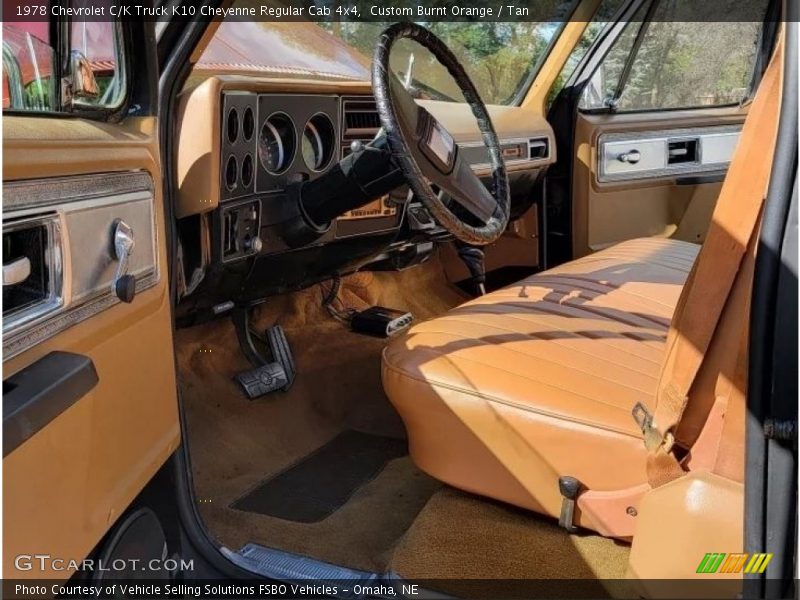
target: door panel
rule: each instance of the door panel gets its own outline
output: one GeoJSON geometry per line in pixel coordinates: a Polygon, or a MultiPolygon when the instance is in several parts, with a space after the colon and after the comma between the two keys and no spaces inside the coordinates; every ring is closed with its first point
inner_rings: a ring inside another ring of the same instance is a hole
{"type": "MultiPolygon", "coordinates": [[[[83,365],[82,386],[52,386],[55,391],[38,400],[39,409],[27,408],[26,433],[4,452],[4,567],[7,578],[68,577],[69,571],[16,570],[13,557],[22,554],[45,553],[57,558],[81,560],[87,555],[175,449],[180,440],[172,343],[172,328],[166,271],[167,257],[156,118],[129,118],[117,126],[75,119],[5,116],[3,136],[4,184],[18,192],[4,195],[4,233],[15,218],[39,214],[53,215],[60,225],[63,253],[60,307],[4,339],[4,351],[14,355],[4,361],[4,386],[24,376],[26,367],[58,379],[59,371],[52,364],[53,356],[76,356],[74,368],[83,365]],[[117,264],[112,255],[112,229],[117,218],[130,222],[136,243],[128,272],[135,275],[137,292],[131,304],[119,302],[111,287],[117,264]],[[93,386],[86,370],[89,363],[97,375],[93,386]]],[[[12,431],[14,414],[4,398],[4,432],[12,431]]]]}
{"type": "Polygon", "coordinates": [[[746,117],[746,107],[732,107],[646,113],[608,114],[578,113],[575,131],[575,157],[573,173],[573,250],[576,258],[627,239],[651,236],[670,237],[695,242],[703,241],[728,163],[726,159],[731,141],[746,117]],[[671,165],[667,163],[669,142],[696,138],[700,140],[694,160],[671,165]],[[639,161],[632,164],[619,159],[631,150],[640,150],[639,161]],[[620,164],[603,172],[603,164],[609,165],[611,155],[620,164]],[[620,144],[622,140],[641,140],[640,144],[620,144]]]}
{"type": "Polygon", "coordinates": [[[741,127],[736,126],[685,128],[642,132],[605,133],[598,138],[598,179],[600,183],[674,177],[684,180],[689,176],[720,174],[727,169],[740,136],[741,127]]]}

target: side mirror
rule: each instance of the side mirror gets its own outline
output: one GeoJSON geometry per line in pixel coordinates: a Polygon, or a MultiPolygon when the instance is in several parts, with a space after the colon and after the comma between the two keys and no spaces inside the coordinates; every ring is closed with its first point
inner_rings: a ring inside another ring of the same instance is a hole
{"type": "Polygon", "coordinates": [[[70,95],[70,100],[81,99],[95,99],[99,97],[100,93],[99,87],[90,63],[84,54],[77,50],[70,51],[70,72],[71,76],[70,95]]]}

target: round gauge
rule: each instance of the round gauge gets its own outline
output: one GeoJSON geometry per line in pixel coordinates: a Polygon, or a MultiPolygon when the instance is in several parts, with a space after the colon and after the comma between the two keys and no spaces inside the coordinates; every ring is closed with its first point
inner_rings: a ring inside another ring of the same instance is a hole
{"type": "Polygon", "coordinates": [[[255,126],[255,122],[254,115],[253,111],[251,107],[247,107],[244,112],[243,117],[242,124],[243,134],[246,141],[251,140],[254,132],[255,126]]]}
{"type": "Polygon", "coordinates": [[[227,118],[227,134],[228,140],[231,144],[235,143],[238,137],[239,131],[239,116],[237,110],[233,107],[229,112],[227,118]]]}
{"type": "Polygon", "coordinates": [[[266,120],[262,127],[258,143],[258,155],[262,166],[269,174],[276,175],[282,173],[290,166],[295,152],[296,143],[294,126],[290,118],[285,113],[275,113],[266,120]]]}
{"type": "Polygon", "coordinates": [[[244,158],[242,164],[242,173],[241,177],[242,183],[244,187],[249,187],[252,181],[253,177],[253,160],[251,154],[247,154],[244,158]]]}
{"type": "Polygon", "coordinates": [[[235,156],[231,155],[226,162],[225,175],[225,180],[228,190],[233,191],[236,187],[238,179],[238,163],[235,156]]]}
{"type": "Polygon", "coordinates": [[[323,113],[317,113],[305,124],[301,146],[303,159],[308,168],[314,171],[321,171],[329,164],[334,153],[335,143],[335,131],[331,119],[323,113]]]}

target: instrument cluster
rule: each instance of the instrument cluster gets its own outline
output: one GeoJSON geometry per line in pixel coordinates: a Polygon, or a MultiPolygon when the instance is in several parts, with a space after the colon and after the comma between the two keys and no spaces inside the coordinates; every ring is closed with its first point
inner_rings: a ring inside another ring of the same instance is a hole
{"type": "MultiPolygon", "coordinates": [[[[280,241],[280,225],[288,218],[286,211],[291,205],[286,193],[289,184],[312,180],[324,174],[349,152],[353,142],[368,143],[381,127],[372,96],[344,96],[329,94],[292,94],[229,90],[222,93],[220,138],[220,205],[217,218],[218,255],[225,262],[236,261],[255,254],[285,251],[280,241]]],[[[398,204],[392,203],[388,197],[381,198],[358,210],[349,212],[336,219],[330,230],[319,242],[391,231],[401,227],[402,213],[397,207],[405,200],[406,190],[398,190],[398,204]]]]}
{"type": "Polygon", "coordinates": [[[254,193],[270,193],[284,190],[290,181],[313,179],[326,171],[333,163],[339,152],[340,98],[332,95],[266,94],[233,91],[223,93],[221,145],[222,201],[242,198],[254,193]]]}

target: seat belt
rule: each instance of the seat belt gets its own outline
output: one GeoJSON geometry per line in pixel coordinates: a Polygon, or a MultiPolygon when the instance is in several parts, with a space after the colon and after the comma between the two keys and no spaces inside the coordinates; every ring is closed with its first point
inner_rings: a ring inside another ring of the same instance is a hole
{"type": "Polygon", "coordinates": [[[691,272],[671,325],[668,338],[666,359],[662,369],[657,390],[655,410],[652,414],[641,402],[633,408],[633,416],[642,431],[648,453],[647,472],[650,485],[655,488],[686,473],[673,453],[674,434],[687,405],[692,386],[700,370],[749,244],[755,236],[769,180],[776,139],[781,90],[782,42],[779,42],[772,60],[764,75],[746,119],[738,145],[722,188],[705,243],[691,272]]]}

